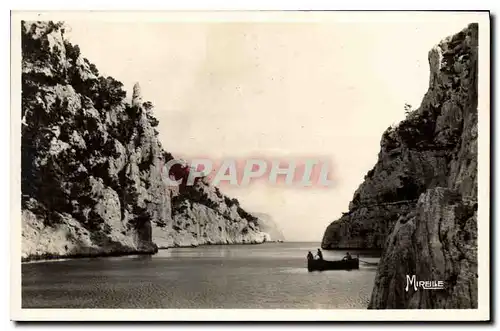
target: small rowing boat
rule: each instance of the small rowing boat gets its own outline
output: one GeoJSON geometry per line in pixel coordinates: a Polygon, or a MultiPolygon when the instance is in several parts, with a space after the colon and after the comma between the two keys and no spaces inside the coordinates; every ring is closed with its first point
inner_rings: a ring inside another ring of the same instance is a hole
{"type": "Polygon", "coordinates": [[[331,261],[315,259],[308,259],[308,271],[313,271],[336,270],[346,270],[359,269],[359,258],[354,258],[347,260],[331,261]]]}

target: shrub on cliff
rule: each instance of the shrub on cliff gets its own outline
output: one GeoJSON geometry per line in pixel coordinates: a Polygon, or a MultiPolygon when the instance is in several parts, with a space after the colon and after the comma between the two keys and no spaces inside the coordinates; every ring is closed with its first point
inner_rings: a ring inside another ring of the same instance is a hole
{"type": "Polygon", "coordinates": [[[157,127],[159,124],[159,122],[157,118],[153,116],[153,106],[152,102],[148,101],[143,103],[143,108],[145,109],[147,117],[149,122],[152,127],[157,127]]]}
{"type": "Polygon", "coordinates": [[[66,57],[69,62],[70,60],[72,64],[75,65],[77,60],[80,56],[80,49],[78,45],[74,45],[69,42],[70,41],[65,40],[64,44],[66,53],[66,57]]]}
{"type": "Polygon", "coordinates": [[[47,38],[42,38],[56,30],[59,30],[63,25],[62,21],[55,23],[51,21],[47,23],[47,28],[42,31],[40,36],[33,38],[37,33],[37,28],[36,24],[27,25],[25,21],[21,21],[21,45],[23,61],[30,61],[36,63],[43,63],[50,60],[51,54],[50,44],[47,38]]]}
{"type": "Polygon", "coordinates": [[[97,93],[94,100],[94,103],[97,109],[101,109],[110,110],[112,106],[120,103],[126,98],[126,93],[123,89],[123,84],[112,77],[109,76],[105,78],[101,76],[99,79],[99,85],[97,93]]]}
{"type": "Polygon", "coordinates": [[[428,119],[424,114],[410,118],[408,118],[401,122],[397,130],[398,133],[404,143],[410,148],[420,148],[431,147],[433,144],[435,128],[435,121],[429,118],[428,119]]]}

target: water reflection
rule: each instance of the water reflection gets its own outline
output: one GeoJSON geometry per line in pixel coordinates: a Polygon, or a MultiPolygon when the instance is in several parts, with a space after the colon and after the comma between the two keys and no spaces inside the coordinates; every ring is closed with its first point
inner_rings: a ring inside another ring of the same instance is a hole
{"type": "MultiPolygon", "coordinates": [[[[200,247],[188,248],[173,248],[165,250],[160,250],[156,256],[162,258],[240,258],[244,259],[253,258],[305,258],[308,251],[316,251],[319,245],[315,246],[310,243],[286,243],[284,244],[270,243],[258,245],[212,245],[200,247]]],[[[362,250],[350,250],[351,256],[359,256],[359,258],[371,263],[376,263],[380,256],[380,251],[362,250]]],[[[347,253],[344,251],[337,250],[333,251],[323,251],[323,255],[325,259],[330,260],[340,259],[347,253]]]]}
{"type": "Polygon", "coordinates": [[[150,261],[154,258],[153,257],[152,255],[138,255],[133,258],[134,260],[143,261],[150,261]]]}

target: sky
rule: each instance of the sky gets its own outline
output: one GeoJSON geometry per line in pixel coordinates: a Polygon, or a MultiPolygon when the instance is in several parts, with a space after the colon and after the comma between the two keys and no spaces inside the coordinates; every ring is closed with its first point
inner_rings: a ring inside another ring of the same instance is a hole
{"type": "Polygon", "coordinates": [[[376,164],[382,132],[403,119],[405,102],[417,108],[428,87],[429,71],[427,56],[429,50],[442,39],[463,29],[472,20],[465,14],[435,13],[428,17],[401,15],[382,16],[372,13],[361,19],[334,19],[296,22],[284,21],[157,21],[92,20],[84,19],[65,20],[71,29],[67,34],[72,43],[79,45],[83,55],[96,65],[101,73],[122,81],[130,97],[134,83],[139,82],[144,100],[154,103],[154,114],[159,120],[159,136],[164,148],[176,156],[185,158],[208,157],[217,160],[227,157],[243,158],[256,155],[281,158],[306,156],[325,158],[332,163],[334,185],[329,188],[301,188],[271,185],[262,182],[240,187],[221,186],[222,192],[238,199],[245,210],[269,214],[289,241],[321,241],[326,226],[348,210],[348,205],[365,175],[376,164]]]}

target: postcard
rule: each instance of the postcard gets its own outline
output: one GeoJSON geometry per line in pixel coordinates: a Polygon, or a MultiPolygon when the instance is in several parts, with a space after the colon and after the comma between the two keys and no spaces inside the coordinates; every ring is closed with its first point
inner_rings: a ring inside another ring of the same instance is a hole
{"type": "Polygon", "coordinates": [[[13,11],[11,22],[11,184],[11,319],[21,321],[100,320],[209,321],[354,321],[403,320],[488,321],[490,317],[490,12],[431,12],[307,11],[31,12],[13,11]]]}

